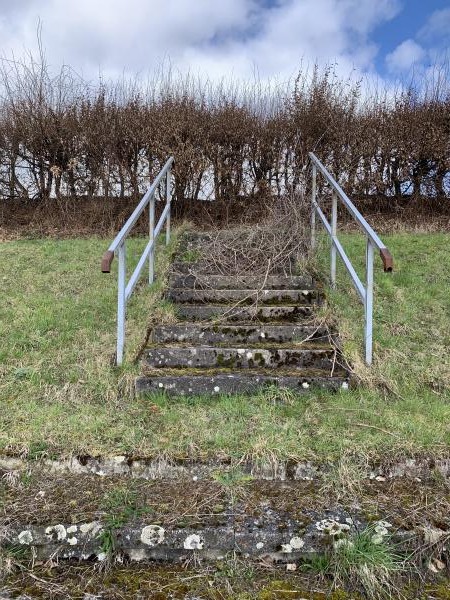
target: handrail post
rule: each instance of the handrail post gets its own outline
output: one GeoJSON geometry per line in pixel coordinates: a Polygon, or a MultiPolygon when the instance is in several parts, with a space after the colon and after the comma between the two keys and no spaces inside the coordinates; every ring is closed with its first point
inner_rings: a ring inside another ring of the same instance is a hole
{"type": "MultiPolygon", "coordinates": [[[[171,169],[168,169],[166,176],[166,204],[171,206],[171,169]]],[[[166,245],[168,245],[170,241],[171,215],[171,207],[169,209],[166,220],[166,245]]]]}
{"type": "Polygon", "coordinates": [[[331,231],[332,235],[331,244],[331,270],[330,268],[331,287],[335,289],[336,283],[336,257],[337,253],[333,238],[337,236],[337,196],[334,191],[332,194],[332,203],[331,226],[331,231]]]}
{"type": "MultiPolygon", "coordinates": [[[[154,240],[155,218],[155,196],[153,193],[149,202],[149,237],[150,241],[154,240]]],[[[155,250],[154,245],[149,254],[149,276],[148,280],[150,285],[154,282],[154,264],[155,250]]]]}
{"type": "Polygon", "coordinates": [[[317,171],[316,167],[313,163],[312,168],[312,185],[311,208],[311,248],[314,249],[316,244],[316,208],[315,210],[316,202],[316,191],[317,171]]]}
{"type": "Polygon", "coordinates": [[[366,255],[366,278],[365,309],[365,363],[370,366],[372,363],[373,329],[373,275],[374,253],[374,247],[370,238],[367,238],[366,255]]]}
{"type": "Polygon", "coordinates": [[[126,251],[125,240],[118,246],[118,290],[117,313],[117,339],[116,362],[118,366],[122,364],[124,351],[125,329],[126,295],[125,297],[126,281],[126,251]]]}

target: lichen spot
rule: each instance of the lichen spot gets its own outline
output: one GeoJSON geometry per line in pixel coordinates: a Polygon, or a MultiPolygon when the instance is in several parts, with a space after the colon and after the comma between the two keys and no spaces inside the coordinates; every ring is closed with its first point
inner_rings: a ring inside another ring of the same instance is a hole
{"type": "Polygon", "coordinates": [[[58,524],[54,526],[50,526],[45,529],[45,534],[49,540],[57,541],[61,541],[66,539],[67,533],[65,526],[61,524],[58,524]]]}
{"type": "Polygon", "coordinates": [[[84,535],[89,534],[91,538],[95,536],[101,531],[102,531],[102,527],[100,523],[97,521],[81,524],[79,528],[81,533],[84,535]]]}
{"type": "Polygon", "coordinates": [[[77,538],[74,536],[71,537],[67,539],[67,543],[72,546],[76,545],[78,542],[77,538]]]}
{"type": "Polygon", "coordinates": [[[159,382],[158,386],[159,388],[163,388],[164,386],[165,385],[161,382],[159,382]]]}
{"type": "Polygon", "coordinates": [[[253,356],[252,352],[247,352],[246,357],[248,359],[252,359],[253,357],[253,356]]]}
{"type": "Polygon", "coordinates": [[[344,381],[341,386],[342,389],[347,390],[349,386],[348,382],[344,381]]]}
{"type": "Polygon", "coordinates": [[[290,546],[291,546],[293,550],[299,550],[303,547],[305,543],[303,539],[297,536],[295,536],[291,538],[290,542],[290,546]]]}
{"type": "Polygon", "coordinates": [[[163,542],[165,537],[165,529],[157,525],[148,525],[142,529],[140,538],[142,543],[148,546],[152,547],[157,545],[163,542]]]}
{"type": "Polygon", "coordinates": [[[220,391],[220,387],[219,386],[215,386],[214,388],[214,392],[217,393],[220,391]]]}
{"type": "Polygon", "coordinates": [[[264,547],[264,543],[262,542],[258,542],[256,545],[256,549],[259,550],[260,550],[264,547]]]}
{"type": "Polygon", "coordinates": [[[187,536],[183,544],[184,549],[191,550],[199,550],[203,549],[204,545],[204,540],[197,534],[192,534],[188,536],[187,536]]]}
{"type": "Polygon", "coordinates": [[[18,540],[21,545],[28,545],[32,543],[33,542],[33,538],[32,534],[30,530],[23,530],[18,536],[18,540]]]}
{"type": "Polygon", "coordinates": [[[309,383],[305,381],[305,382],[302,383],[302,386],[304,389],[308,389],[309,387],[309,383]]]}
{"type": "Polygon", "coordinates": [[[71,525],[73,526],[68,527],[66,531],[67,531],[67,535],[68,534],[76,533],[78,529],[79,528],[75,525],[71,525]]]}
{"type": "Polygon", "coordinates": [[[129,553],[129,557],[131,561],[139,562],[145,560],[147,556],[146,553],[145,549],[130,549],[129,553]]]}

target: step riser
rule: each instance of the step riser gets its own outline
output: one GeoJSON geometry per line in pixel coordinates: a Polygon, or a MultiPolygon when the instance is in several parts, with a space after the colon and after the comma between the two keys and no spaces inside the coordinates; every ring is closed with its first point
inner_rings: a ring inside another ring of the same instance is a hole
{"type": "Polygon", "coordinates": [[[328,341],[330,333],[325,329],[312,326],[272,326],[254,327],[250,325],[244,326],[206,327],[208,326],[174,325],[175,326],[155,327],[152,333],[152,342],[157,343],[168,343],[175,342],[208,345],[229,343],[233,345],[244,343],[254,344],[302,342],[307,340],[328,341]]]}
{"type": "Polygon", "coordinates": [[[294,322],[303,319],[312,317],[312,306],[254,307],[234,307],[206,305],[180,305],[176,307],[179,318],[191,321],[204,321],[218,319],[229,322],[242,322],[246,321],[265,322],[277,322],[281,321],[294,322]]]}
{"type": "MultiPolygon", "coordinates": [[[[216,276],[223,276],[230,277],[229,273],[225,272],[219,267],[213,268],[215,267],[207,260],[192,262],[178,261],[172,262],[171,270],[172,276],[179,275],[195,275],[203,277],[216,276]]],[[[282,277],[294,277],[295,269],[293,264],[292,266],[292,271],[287,274],[285,269],[272,269],[269,276],[282,277]]],[[[234,277],[246,277],[249,275],[240,273],[232,276],[234,277]]],[[[265,280],[264,279],[265,274],[263,274],[257,278],[265,280]]],[[[254,274],[250,272],[249,276],[254,276],[254,274]]]]}
{"type": "Polygon", "coordinates": [[[318,292],[309,290],[242,290],[238,289],[232,290],[218,290],[214,289],[208,290],[182,289],[172,289],[168,291],[167,298],[173,302],[193,304],[197,303],[204,304],[210,304],[227,303],[231,304],[238,303],[247,305],[251,305],[256,303],[260,305],[290,305],[294,304],[309,305],[318,301],[318,292]]]}
{"type": "Polygon", "coordinates": [[[334,352],[333,348],[325,349],[264,349],[210,348],[201,346],[196,348],[184,348],[180,347],[164,348],[156,348],[147,350],[145,356],[145,366],[152,368],[221,368],[252,369],[256,368],[263,369],[276,369],[281,367],[302,368],[331,369],[333,365],[334,352]]]}
{"type": "Polygon", "coordinates": [[[248,276],[234,277],[218,275],[212,275],[198,276],[191,274],[189,275],[173,275],[168,283],[171,288],[221,289],[247,289],[251,290],[256,289],[274,289],[279,290],[312,289],[313,284],[311,276],[292,276],[288,277],[278,276],[268,276],[267,278],[256,276],[248,276]]]}
{"type": "Polygon", "coordinates": [[[233,394],[252,394],[265,387],[274,386],[284,389],[289,389],[303,393],[308,392],[312,387],[335,390],[348,386],[347,379],[343,377],[303,377],[287,376],[275,377],[261,375],[249,377],[238,375],[217,375],[215,376],[202,376],[190,377],[186,376],[176,377],[139,377],[136,381],[136,389],[137,393],[154,392],[164,392],[171,396],[233,394]]]}

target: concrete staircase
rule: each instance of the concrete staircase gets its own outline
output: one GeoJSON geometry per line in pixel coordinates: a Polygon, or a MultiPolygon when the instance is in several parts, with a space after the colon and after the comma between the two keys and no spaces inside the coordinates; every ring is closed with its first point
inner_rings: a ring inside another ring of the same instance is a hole
{"type": "MultiPolygon", "coordinates": [[[[334,389],[348,386],[348,371],[342,366],[344,362],[328,330],[314,323],[315,308],[323,302],[323,291],[310,275],[274,274],[262,276],[254,275],[225,275],[217,272],[217,265],[176,260],[172,266],[167,296],[175,305],[179,323],[155,327],[143,356],[142,375],[136,381],[137,392],[164,391],[170,395],[206,395],[255,392],[262,387],[272,385],[304,392],[315,386],[334,389]]],[[[196,238],[191,235],[189,239],[201,245],[201,235],[196,238]]]]}

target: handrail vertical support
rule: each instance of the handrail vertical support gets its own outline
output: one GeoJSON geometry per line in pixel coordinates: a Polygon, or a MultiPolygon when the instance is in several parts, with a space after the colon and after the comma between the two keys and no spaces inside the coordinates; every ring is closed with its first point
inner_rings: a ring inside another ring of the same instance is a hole
{"type": "MultiPolygon", "coordinates": [[[[166,175],[166,202],[170,207],[171,201],[171,169],[169,169],[166,175]]],[[[166,245],[168,245],[170,241],[171,225],[171,210],[169,209],[166,220],[166,245]]]]}
{"type": "Polygon", "coordinates": [[[373,276],[374,254],[374,247],[369,237],[367,238],[366,255],[366,283],[365,306],[365,358],[366,364],[370,366],[372,363],[373,327],[373,276]]]}
{"type": "Polygon", "coordinates": [[[331,287],[335,289],[336,283],[336,259],[337,253],[333,238],[337,236],[337,196],[334,191],[332,194],[332,203],[331,226],[331,231],[332,235],[331,244],[331,269],[330,271],[331,287]]]}
{"type": "Polygon", "coordinates": [[[316,191],[317,171],[316,167],[313,163],[312,168],[312,185],[311,208],[311,248],[314,249],[316,244],[316,208],[315,210],[316,202],[316,191]]]}
{"type": "Polygon", "coordinates": [[[125,293],[126,285],[126,250],[125,241],[118,246],[118,286],[117,319],[117,339],[116,362],[118,366],[122,364],[124,351],[125,329],[125,321],[126,299],[125,293]]]}
{"type": "MultiPolygon", "coordinates": [[[[149,202],[149,240],[154,242],[155,217],[155,196],[153,193],[149,202]]],[[[154,265],[155,251],[154,244],[149,254],[149,276],[148,280],[150,285],[154,282],[154,265]]]]}

